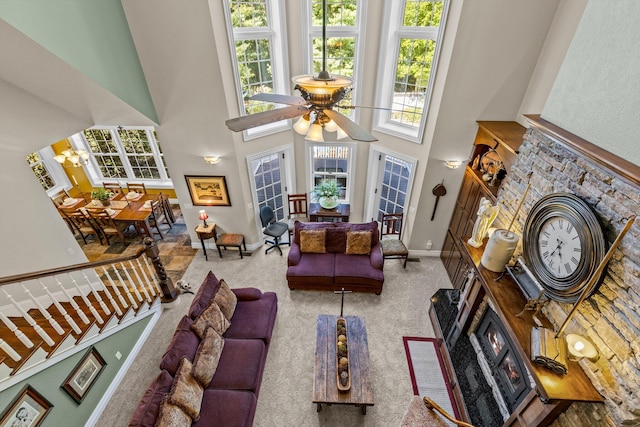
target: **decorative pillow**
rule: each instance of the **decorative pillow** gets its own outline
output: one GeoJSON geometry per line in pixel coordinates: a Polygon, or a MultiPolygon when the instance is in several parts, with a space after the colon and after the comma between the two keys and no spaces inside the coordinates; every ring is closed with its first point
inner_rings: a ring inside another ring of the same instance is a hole
{"type": "Polygon", "coordinates": [[[219,288],[217,292],[214,297],[214,301],[217,303],[227,320],[231,320],[235,310],[237,302],[237,297],[223,279],[220,279],[219,284],[219,288]]]}
{"type": "Polygon", "coordinates": [[[168,398],[170,396],[165,396],[160,405],[158,416],[156,420],[155,427],[190,427],[192,424],[192,420],[189,415],[184,412],[180,407],[171,403],[168,398]]]}
{"type": "Polygon", "coordinates": [[[334,223],[324,222],[305,222],[295,221],[294,226],[294,242],[299,245],[300,243],[300,232],[303,230],[316,230],[321,229],[332,228],[335,226],[334,223]]]}
{"type": "Polygon", "coordinates": [[[164,369],[150,384],[146,390],[133,415],[128,424],[129,427],[153,427],[158,416],[159,408],[164,397],[170,392],[174,378],[164,369]]]}
{"type": "Polygon", "coordinates": [[[377,221],[372,221],[367,223],[356,223],[340,222],[332,223],[338,228],[347,228],[353,231],[372,231],[372,241],[371,245],[374,246],[379,242],[379,229],[377,221]]]}
{"type": "Polygon", "coordinates": [[[334,228],[326,228],[326,242],[325,246],[326,252],[331,253],[346,253],[346,232],[351,229],[342,227],[340,228],[336,227],[334,228]]]}
{"type": "Polygon", "coordinates": [[[300,230],[300,249],[302,253],[325,253],[325,243],[326,229],[319,229],[317,230],[300,230]]]}
{"type": "Polygon", "coordinates": [[[221,335],[223,335],[229,327],[230,324],[215,301],[214,300],[194,322],[190,328],[202,339],[204,337],[204,333],[207,327],[211,327],[217,331],[221,335]]]}
{"type": "Polygon", "coordinates": [[[224,345],[224,340],[213,328],[207,327],[203,339],[198,347],[193,364],[193,375],[197,381],[201,384],[204,389],[208,387],[216,371],[218,364],[224,345]]]}
{"type": "Polygon", "coordinates": [[[184,357],[193,362],[193,360],[200,341],[199,337],[191,329],[193,322],[188,316],[183,316],[176,329],[173,337],[162,358],[160,365],[160,369],[166,369],[171,375],[175,375],[181,360],[184,357]]]}
{"type": "Polygon", "coordinates": [[[219,285],[219,281],[215,275],[210,271],[198,289],[189,309],[189,316],[193,319],[197,318],[209,305],[212,299],[216,293],[219,285]]]}
{"type": "Polygon", "coordinates": [[[176,374],[169,396],[169,402],[180,407],[195,423],[199,418],[203,394],[203,388],[192,375],[193,365],[185,358],[183,358],[176,374]]]}
{"type": "Polygon", "coordinates": [[[353,255],[367,255],[371,252],[371,247],[372,231],[350,231],[346,233],[346,254],[353,255]]]}

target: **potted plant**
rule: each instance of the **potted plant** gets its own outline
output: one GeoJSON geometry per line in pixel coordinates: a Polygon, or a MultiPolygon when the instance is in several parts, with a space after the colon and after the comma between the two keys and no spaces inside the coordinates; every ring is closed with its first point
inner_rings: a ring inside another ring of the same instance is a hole
{"type": "Polygon", "coordinates": [[[336,180],[331,180],[323,179],[319,184],[315,186],[313,192],[321,207],[327,209],[331,209],[335,208],[338,204],[338,199],[340,191],[340,187],[336,180]]]}
{"type": "Polygon", "coordinates": [[[95,200],[97,200],[101,202],[103,206],[108,206],[110,203],[110,199],[113,195],[113,193],[109,190],[103,187],[92,190],[91,194],[91,198],[95,200]]]}

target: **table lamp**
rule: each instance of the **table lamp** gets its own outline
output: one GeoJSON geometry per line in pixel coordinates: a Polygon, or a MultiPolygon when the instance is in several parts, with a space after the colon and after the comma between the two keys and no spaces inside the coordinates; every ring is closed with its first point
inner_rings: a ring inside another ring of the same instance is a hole
{"type": "Polygon", "coordinates": [[[202,220],[203,220],[203,227],[207,228],[207,224],[206,220],[208,219],[208,214],[204,211],[206,210],[200,210],[199,213],[199,219],[202,220]]]}

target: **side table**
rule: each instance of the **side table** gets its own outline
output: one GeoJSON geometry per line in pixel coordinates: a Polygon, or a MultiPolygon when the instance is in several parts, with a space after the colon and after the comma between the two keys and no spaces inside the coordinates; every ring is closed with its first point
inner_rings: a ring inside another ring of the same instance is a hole
{"type": "Polygon", "coordinates": [[[325,209],[320,206],[319,203],[310,203],[308,212],[309,218],[311,222],[317,222],[321,218],[328,218],[332,221],[339,220],[343,222],[349,222],[350,212],[350,204],[339,204],[336,208],[332,209],[325,209]]]}
{"type": "Polygon", "coordinates": [[[210,223],[205,227],[201,224],[195,227],[195,231],[197,235],[201,242],[205,258],[208,262],[208,258],[205,246],[204,240],[214,238],[212,239],[217,240],[216,225],[215,223],[210,223]]]}

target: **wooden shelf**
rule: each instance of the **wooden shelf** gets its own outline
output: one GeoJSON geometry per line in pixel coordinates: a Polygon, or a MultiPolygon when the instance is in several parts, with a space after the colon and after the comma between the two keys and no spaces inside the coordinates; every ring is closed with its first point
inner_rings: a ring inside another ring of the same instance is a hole
{"type": "MultiPolygon", "coordinates": [[[[503,323],[522,358],[537,385],[537,391],[541,399],[545,401],[560,400],[596,402],[602,402],[603,398],[598,392],[577,362],[567,361],[569,372],[565,375],[560,375],[531,361],[531,331],[536,325],[532,317],[532,311],[527,311],[519,318],[514,315],[521,312],[527,301],[515,282],[507,274],[496,281],[500,274],[492,272],[484,268],[480,262],[485,247],[475,248],[467,244],[464,237],[461,242],[464,251],[468,254],[487,294],[494,304],[496,311],[503,323]]],[[[540,313],[538,317],[544,327],[553,329],[553,325],[540,313]]]]}

